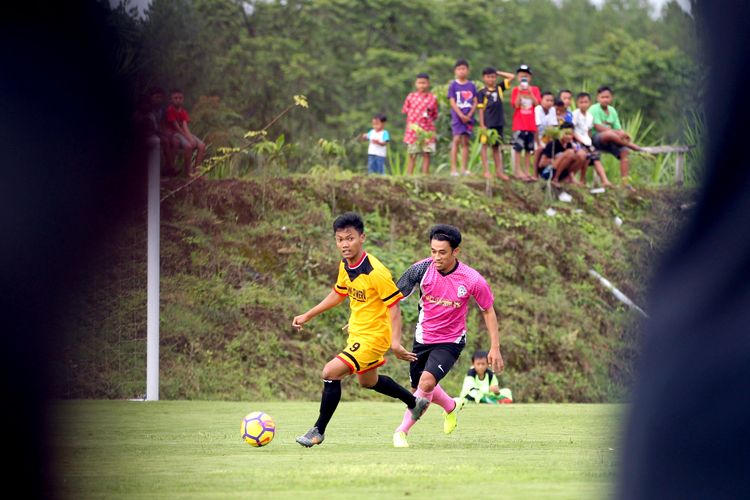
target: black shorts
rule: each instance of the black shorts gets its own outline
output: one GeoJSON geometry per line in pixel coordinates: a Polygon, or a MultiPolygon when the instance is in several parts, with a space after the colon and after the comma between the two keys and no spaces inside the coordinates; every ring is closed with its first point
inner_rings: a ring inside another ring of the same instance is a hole
{"type": "Polygon", "coordinates": [[[412,349],[417,357],[416,361],[410,363],[409,373],[412,388],[417,388],[421,374],[425,371],[432,374],[438,382],[447,374],[458,359],[462,351],[465,346],[465,342],[455,343],[423,344],[415,341],[412,349]]]}
{"type": "Polygon", "coordinates": [[[592,146],[587,146],[577,141],[576,142],[576,151],[580,150],[584,150],[587,154],[588,165],[594,165],[594,161],[600,160],[600,156],[598,151],[592,146]]]}
{"type": "Polygon", "coordinates": [[[525,151],[529,153],[533,153],[534,151],[535,133],[531,131],[513,131],[513,149],[518,152],[525,151]]]}
{"type": "MultiPolygon", "coordinates": [[[[545,180],[548,180],[554,177],[556,170],[551,163],[547,167],[539,167],[537,170],[538,176],[545,180]]],[[[570,174],[570,170],[566,170],[561,173],[559,180],[563,180],[567,178],[570,174]]]]}
{"type": "Polygon", "coordinates": [[[592,146],[597,150],[607,152],[620,159],[620,154],[622,147],[616,144],[607,142],[607,143],[601,141],[601,134],[596,134],[592,139],[592,146]]]}

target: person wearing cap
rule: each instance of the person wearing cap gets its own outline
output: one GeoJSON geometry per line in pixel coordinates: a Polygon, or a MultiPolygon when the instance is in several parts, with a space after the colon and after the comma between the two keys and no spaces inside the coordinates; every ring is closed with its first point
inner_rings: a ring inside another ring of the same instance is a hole
{"type": "Polygon", "coordinates": [[[532,74],[531,67],[522,63],[517,70],[518,85],[511,90],[511,104],[514,110],[512,123],[513,137],[513,165],[514,177],[520,180],[529,181],[536,179],[536,171],[531,177],[528,173],[530,168],[529,155],[533,154],[536,140],[537,129],[535,117],[534,107],[541,102],[541,94],[539,88],[531,85],[532,74]],[[521,169],[520,160],[520,154],[525,151],[524,161],[525,168],[521,169]]]}

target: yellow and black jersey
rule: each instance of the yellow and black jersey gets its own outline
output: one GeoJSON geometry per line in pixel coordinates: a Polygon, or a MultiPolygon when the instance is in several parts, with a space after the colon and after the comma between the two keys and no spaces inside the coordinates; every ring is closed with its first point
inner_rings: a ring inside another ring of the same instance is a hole
{"type": "Polygon", "coordinates": [[[485,126],[489,128],[496,128],[504,126],[503,91],[510,88],[510,80],[504,79],[498,83],[497,87],[493,89],[485,88],[481,89],[477,95],[477,109],[484,110],[484,118],[485,126]]]}
{"type": "Polygon", "coordinates": [[[340,264],[338,276],[334,289],[339,294],[349,297],[351,311],[348,330],[350,339],[354,338],[365,340],[375,348],[382,348],[385,352],[391,345],[391,330],[390,319],[387,308],[396,304],[404,297],[393,280],[390,272],[378,259],[364,252],[362,257],[356,265],[350,267],[343,258],[340,264]]]}

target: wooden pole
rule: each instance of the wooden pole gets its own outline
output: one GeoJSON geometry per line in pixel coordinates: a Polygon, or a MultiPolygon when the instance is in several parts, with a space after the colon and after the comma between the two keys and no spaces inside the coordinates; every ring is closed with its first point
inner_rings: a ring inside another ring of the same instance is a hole
{"type": "Polygon", "coordinates": [[[684,182],[684,175],[685,153],[683,152],[676,153],[675,166],[675,183],[678,185],[682,185],[684,182]]]}

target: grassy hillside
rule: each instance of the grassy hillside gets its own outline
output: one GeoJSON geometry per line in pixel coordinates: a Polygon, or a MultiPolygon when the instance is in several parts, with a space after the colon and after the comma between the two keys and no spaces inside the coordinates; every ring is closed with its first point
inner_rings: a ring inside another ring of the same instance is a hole
{"type": "MultiPolygon", "coordinates": [[[[586,273],[593,267],[643,307],[651,269],[685,214],[678,207],[692,197],[691,191],[666,189],[633,193],[615,190],[594,196],[584,189],[568,189],[574,201],[564,204],[539,185],[497,184],[489,194],[483,180],[456,181],[443,178],[379,178],[329,173],[264,179],[198,182],[170,197],[162,204],[161,363],[161,397],[243,400],[317,398],[320,390],[319,373],[323,363],[344,346],[348,307],[340,307],[317,318],[300,334],[290,329],[291,319],[316,303],[331,289],[339,259],[330,228],[333,217],[344,210],[356,210],[366,218],[367,250],[376,255],[398,276],[411,263],[428,255],[427,231],[434,222],[457,224],[465,234],[461,258],[484,274],[493,288],[501,331],[501,344],[507,367],[503,380],[518,401],[613,401],[622,399],[630,377],[637,346],[636,317],[586,273]],[[554,217],[544,213],[550,206],[558,212],[554,217]],[[615,216],[625,221],[620,227],[614,223],[615,216]]],[[[59,384],[63,397],[133,397],[145,391],[145,237],[142,219],[125,228],[104,247],[82,292],[72,301],[61,353],[59,384]]],[[[455,392],[468,366],[471,351],[489,344],[477,310],[469,314],[469,347],[444,385],[455,392]]],[[[406,339],[411,342],[416,315],[416,297],[402,303],[406,339]]],[[[390,356],[384,371],[403,383],[408,384],[407,365],[390,356]]],[[[368,398],[373,396],[350,382],[344,398],[368,398]]],[[[166,195],[181,184],[173,179],[162,186],[166,195]]]]}

